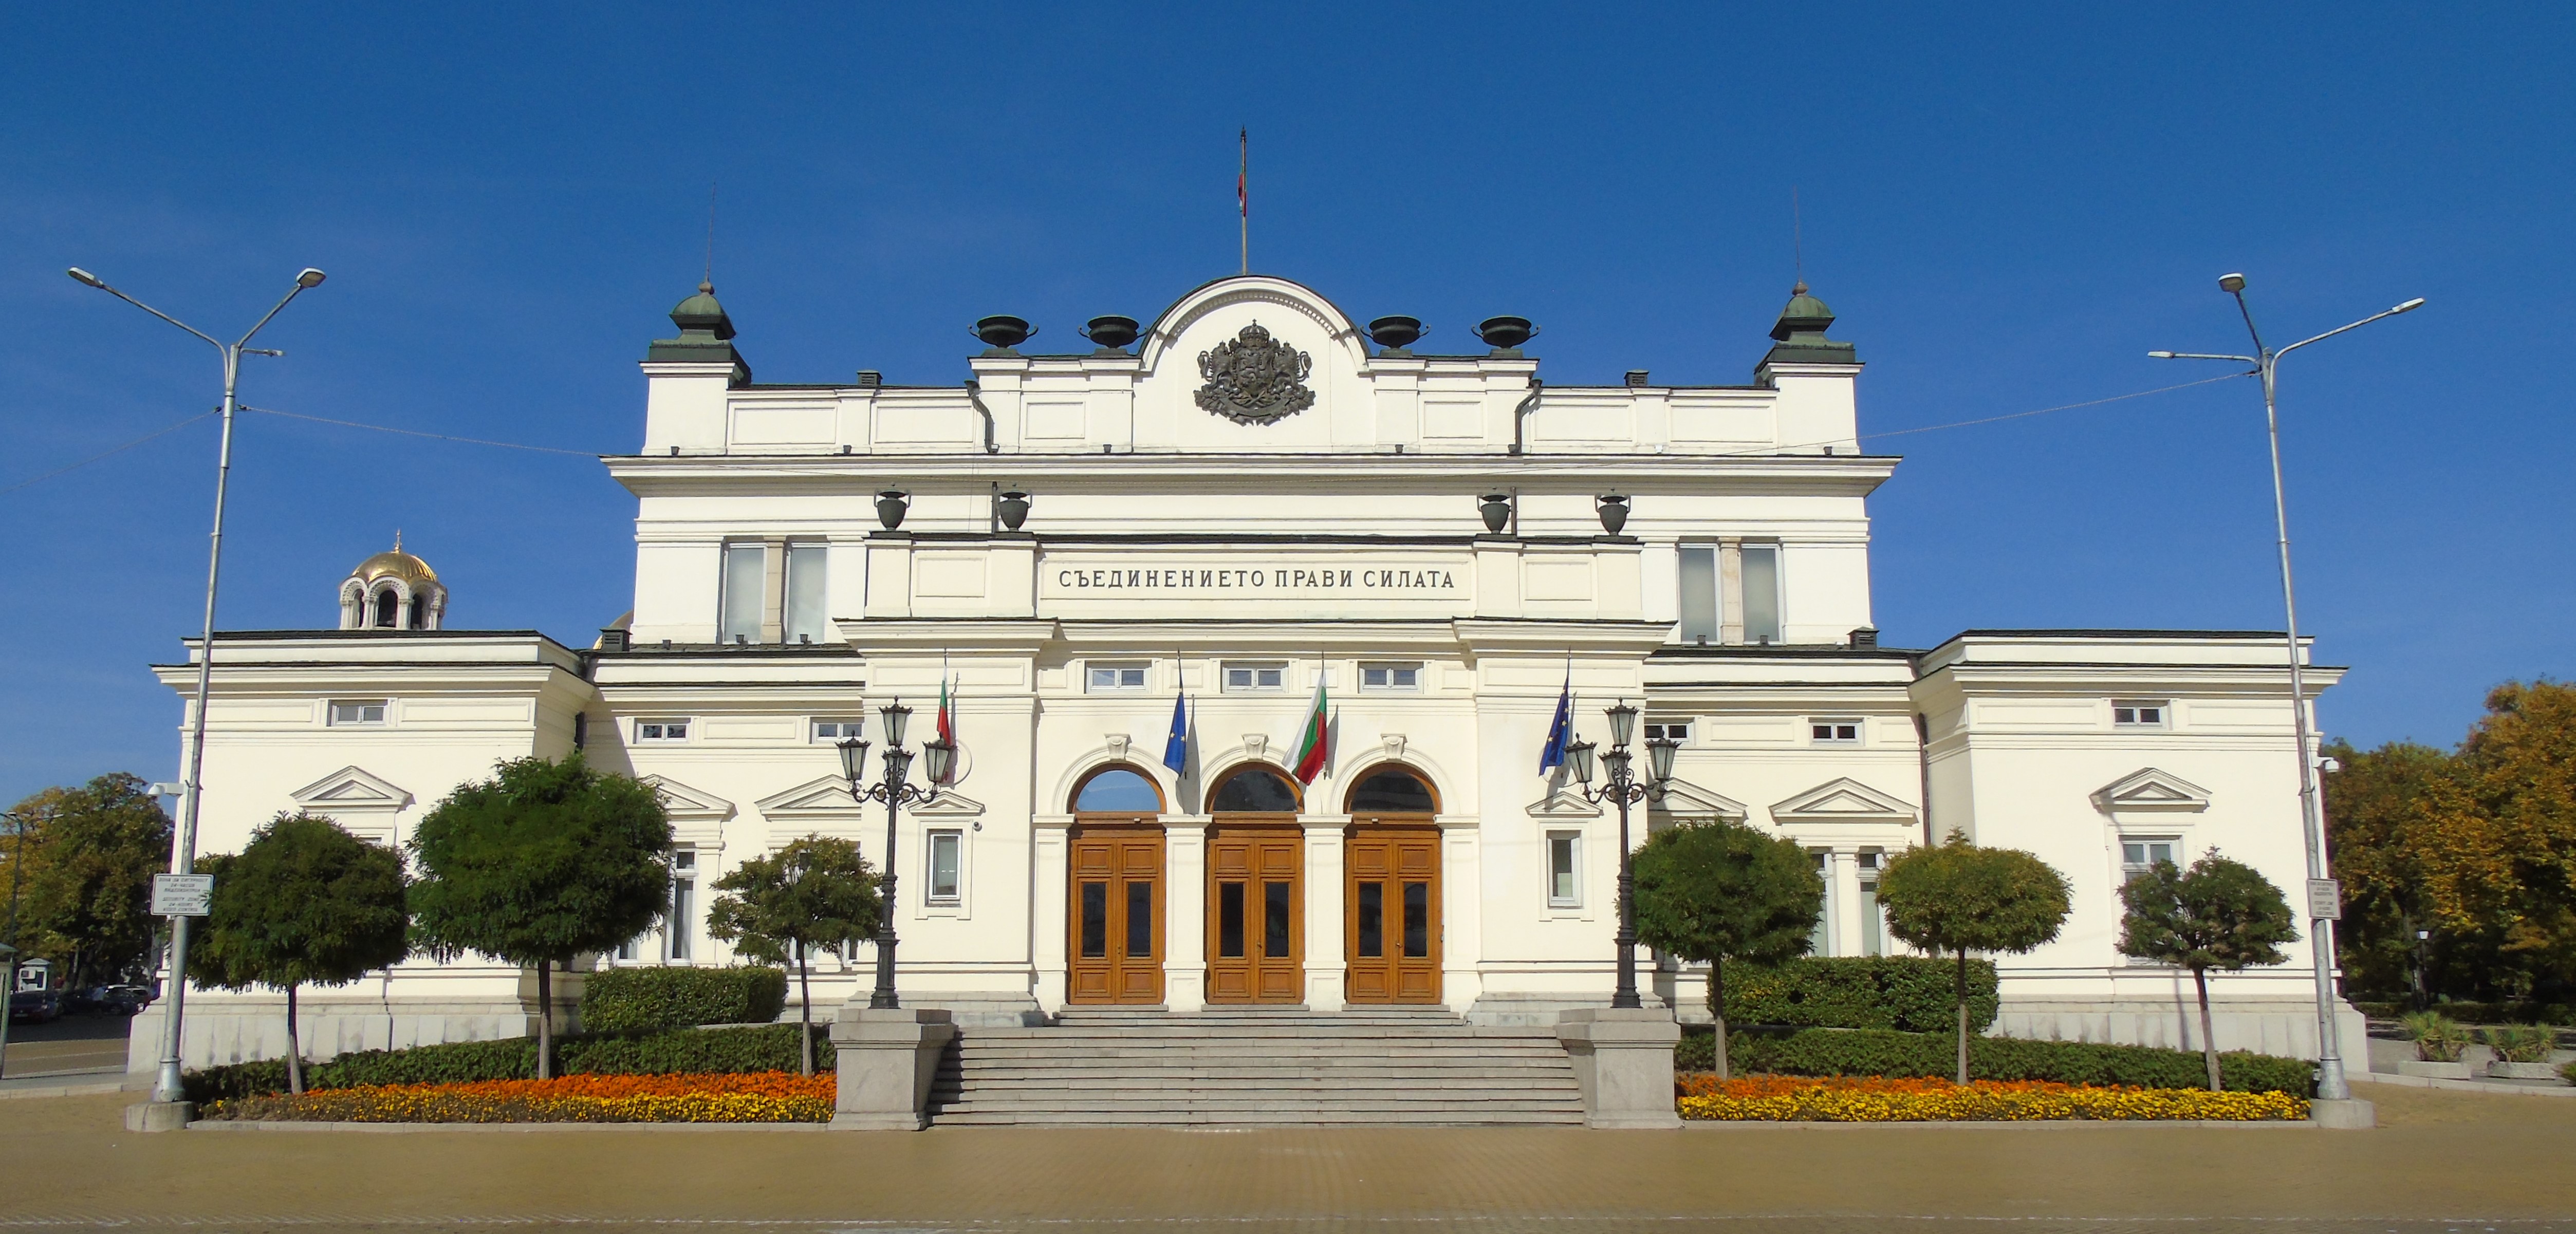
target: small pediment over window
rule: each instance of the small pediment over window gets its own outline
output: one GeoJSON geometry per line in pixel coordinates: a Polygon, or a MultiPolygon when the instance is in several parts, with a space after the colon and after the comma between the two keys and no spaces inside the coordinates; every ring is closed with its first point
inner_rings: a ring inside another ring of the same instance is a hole
{"type": "Polygon", "coordinates": [[[907,806],[908,811],[924,819],[960,819],[981,816],[985,811],[985,805],[952,790],[943,790],[935,799],[907,806]]]}
{"type": "Polygon", "coordinates": [[[348,766],[291,794],[297,805],[324,814],[332,807],[398,810],[408,807],[414,799],[412,794],[356,766],[348,766]]]}
{"type": "Polygon", "coordinates": [[[1602,816],[1601,808],[1586,800],[1572,784],[1555,786],[1546,796],[1528,806],[1527,812],[1531,817],[1543,819],[1590,819],[1602,816]]]}
{"type": "Polygon", "coordinates": [[[2211,801],[2207,790],[2160,769],[2144,768],[2099,789],[2091,796],[2097,807],[2107,812],[2158,811],[2198,812],[2206,809],[2211,801]]]}
{"type": "Polygon", "coordinates": [[[640,782],[657,790],[663,800],[666,812],[676,819],[688,819],[698,821],[719,821],[731,817],[735,809],[732,802],[656,774],[640,777],[640,782]]]}
{"type": "Polygon", "coordinates": [[[754,806],[764,815],[770,817],[825,814],[847,814],[857,810],[859,805],[850,794],[848,782],[840,777],[826,775],[758,800],[754,806]]]}
{"type": "Polygon", "coordinates": [[[1817,786],[1771,806],[1770,812],[1775,822],[1912,822],[1918,817],[1912,804],[1847,777],[1817,786]]]}
{"type": "Polygon", "coordinates": [[[1684,780],[1676,779],[1669,782],[1662,800],[1653,804],[1654,809],[1676,818],[1720,818],[1742,822],[1749,817],[1749,809],[1743,803],[1684,780]]]}

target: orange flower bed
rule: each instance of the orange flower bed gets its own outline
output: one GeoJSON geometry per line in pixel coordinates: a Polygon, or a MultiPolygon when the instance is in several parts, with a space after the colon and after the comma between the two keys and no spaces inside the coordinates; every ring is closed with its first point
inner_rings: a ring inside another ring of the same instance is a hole
{"type": "Polygon", "coordinates": [[[544,1080],[498,1080],[448,1084],[364,1086],[216,1102],[206,1111],[209,1118],[246,1120],[461,1123],[504,1122],[827,1122],[833,1114],[836,1078],[830,1073],[805,1078],[785,1071],[760,1073],[663,1075],[583,1074],[544,1080]]]}
{"type": "Polygon", "coordinates": [[[2302,1120],[2308,1116],[2307,1100],[2287,1093],[2210,1092],[2205,1090],[2073,1085],[2041,1081],[1974,1081],[1964,1086],[1939,1078],[1752,1076],[1723,1081],[1705,1072],[1679,1078],[1676,1109],[1684,1119],[1746,1121],[1870,1121],[2193,1120],[2302,1120]]]}

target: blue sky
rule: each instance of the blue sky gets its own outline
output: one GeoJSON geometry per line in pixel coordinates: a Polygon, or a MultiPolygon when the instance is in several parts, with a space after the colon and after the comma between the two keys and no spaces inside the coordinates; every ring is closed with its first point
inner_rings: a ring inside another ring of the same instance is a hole
{"type": "MultiPolygon", "coordinates": [[[[1938,424],[2129,393],[2207,373],[2144,358],[2150,348],[2238,350],[2243,334],[2214,276],[2242,269],[2269,332],[2300,338],[2420,294],[2427,309],[2292,357],[2282,387],[2305,623],[2351,677],[2326,700],[2326,730],[2362,742],[2457,739],[2494,683],[2570,671],[2569,414],[2575,21],[2564,8],[1998,6],[1179,6],[260,6],[254,9],[97,5],[18,10],[0,95],[0,285],[17,308],[0,340],[0,490],[185,418],[219,394],[213,350],[61,275],[75,263],[214,333],[239,333],[310,263],[332,274],[262,335],[287,357],[249,360],[244,400],[290,411],[580,450],[625,452],[641,437],[640,353],[701,272],[709,183],[720,184],[715,279],[762,381],[958,380],[973,317],[1014,311],[1062,334],[1100,312],[1145,317],[1235,264],[1234,132],[1254,132],[1254,268],[1304,280],[1360,315],[1413,312],[1453,342],[1484,315],[1530,315],[1552,381],[1746,381],[1792,278],[1790,192],[1804,201],[1805,274],[1861,349],[1864,431],[1938,424]]],[[[2279,627],[2259,395],[2246,381],[1876,444],[1909,459],[1874,501],[1877,616],[1889,643],[1924,647],[1965,626],[2279,627]]],[[[247,417],[239,434],[221,625],[239,629],[330,625],[337,579],[400,528],[453,586],[451,623],[583,640],[629,605],[631,503],[594,462],[247,417]]],[[[178,705],[145,671],[197,626],[215,436],[205,420],[103,462],[0,494],[0,799],[114,769],[173,775],[178,705]]]]}

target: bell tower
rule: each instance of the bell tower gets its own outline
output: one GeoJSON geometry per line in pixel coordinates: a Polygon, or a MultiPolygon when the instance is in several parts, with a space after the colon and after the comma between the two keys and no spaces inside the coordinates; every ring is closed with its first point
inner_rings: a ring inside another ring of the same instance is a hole
{"type": "Polygon", "coordinates": [[[402,550],[400,531],[396,532],[392,550],[376,554],[359,564],[340,585],[340,630],[437,630],[442,628],[447,591],[427,562],[402,550]]]}

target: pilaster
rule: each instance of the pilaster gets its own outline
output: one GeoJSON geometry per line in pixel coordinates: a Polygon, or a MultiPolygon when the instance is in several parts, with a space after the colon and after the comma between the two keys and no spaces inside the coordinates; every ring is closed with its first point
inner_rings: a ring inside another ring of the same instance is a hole
{"type": "Polygon", "coordinates": [[[1034,993],[1042,1011],[1051,1017],[1065,1006],[1069,974],[1068,947],[1069,920],[1067,899],[1069,883],[1068,833],[1072,816],[1039,814],[1032,817],[1031,928],[1036,987],[1034,993]]]}
{"type": "Polygon", "coordinates": [[[1344,934],[1345,897],[1344,849],[1349,817],[1308,818],[1303,825],[1305,844],[1305,951],[1306,1005],[1314,1012],[1338,1012],[1344,1010],[1347,971],[1344,934]]]}
{"type": "Polygon", "coordinates": [[[1166,816],[1163,820],[1165,831],[1164,913],[1165,940],[1164,1003],[1172,1013],[1195,1014],[1205,1007],[1206,949],[1206,832],[1211,820],[1206,816],[1166,816]]]}

